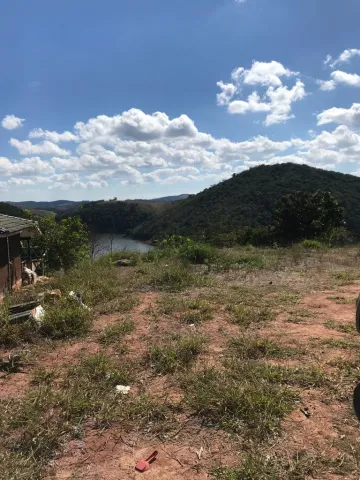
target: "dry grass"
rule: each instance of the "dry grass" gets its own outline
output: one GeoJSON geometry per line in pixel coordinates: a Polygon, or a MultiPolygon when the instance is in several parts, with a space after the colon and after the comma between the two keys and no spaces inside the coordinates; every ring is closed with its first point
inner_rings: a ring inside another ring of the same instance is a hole
{"type": "MultiPolygon", "coordinates": [[[[28,323],[11,326],[6,322],[6,308],[1,309],[0,344],[31,358],[35,351],[39,364],[28,375],[29,384],[23,396],[6,395],[6,388],[22,374],[14,373],[3,379],[0,414],[0,478],[22,480],[50,478],[49,463],[73,439],[86,439],[90,430],[117,429],[151,444],[156,442],[198,452],[200,433],[207,431],[215,444],[228,435],[232,460],[230,465],[215,455],[211,468],[202,459],[185,468],[178,462],[178,478],[196,479],[199,472],[218,480],[284,480],[327,479],[334,475],[355,478],[359,468],[358,428],[349,406],[354,386],[360,379],[358,356],[359,342],[353,324],[355,283],[360,279],[360,259],[357,248],[308,250],[296,246],[290,249],[255,249],[235,248],[217,252],[212,265],[193,265],[155,254],[131,256],[131,267],[115,268],[105,259],[93,265],[86,264],[28,293],[22,292],[5,302],[11,304],[35,296],[40,289],[61,288],[64,298],[54,306],[46,305],[47,317],[41,330],[28,323]],[[82,290],[84,302],[92,311],[81,309],[66,298],[70,290],[82,290]],[[310,300],[315,291],[324,300],[318,309],[310,300]],[[129,395],[117,394],[116,385],[130,385],[129,395]],[[70,354],[78,344],[82,346],[81,355],[70,354]],[[300,411],[310,408],[311,418],[306,418],[300,411]],[[61,351],[60,360],[54,361],[57,351],[61,351]],[[307,398],[317,399],[316,408],[307,398]]],[[[90,452],[88,462],[97,462],[96,453],[90,452]]],[[[151,467],[163,478],[159,463],[151,467]]]]}

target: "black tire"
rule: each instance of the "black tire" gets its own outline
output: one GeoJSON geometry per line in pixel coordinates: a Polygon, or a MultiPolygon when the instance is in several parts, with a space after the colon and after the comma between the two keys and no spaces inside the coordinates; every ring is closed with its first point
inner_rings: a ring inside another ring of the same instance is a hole
{"type": "Polygon", "coordinates": [[[359,333],[360,333],[360,295],[356,300],[356,328],[359,333]]]}
{"type": "Polygon", "coordinates": [[[360,421],[360,384],[359,384],[355,387],[353,395],[353,405],[355,413],[359,421],[360,421]]]}

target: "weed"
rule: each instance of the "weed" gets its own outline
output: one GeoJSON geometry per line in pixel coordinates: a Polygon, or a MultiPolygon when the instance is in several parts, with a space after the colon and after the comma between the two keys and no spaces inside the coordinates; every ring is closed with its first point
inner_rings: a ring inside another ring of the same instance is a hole
{"type": "Polygon", "coordinates": [[[41,331],[50,337],[55,339],[68,338],[81,335],[85,333],[89,330],[91,324],[92,316],[91,312],[77,303],[77,302],[71,299],[63,299],[54,305],[47,307],[44,318],[41,324],[41,331]]]}
{"type": "Polygon", "coordinates": [[[301,247],[305,248],[306,249],[319,250],[325,247],[323,245],[321,242],[314,240],[310,240],[306,239],[308,240],[304,240],[300,243],[301,247]]]}
{"type": "Polygon", "coordinates": [[[323,344],[328,346],[332,348],[349,349],[358,348],[358,344],[352,341],[345,339],[325,339],[321,341],[323,344]]]}
{"type": "Polygon", "coordinates": [[[353,281],[357,279],[359,275],[355,272],[350,271],[346,270],[348,271],[338,272],[332,272],[332,274],[331,274],[337,285],[347,285],[353,283],[353,281]]]}
{"type": "Polygon", "coordinates": [[[154,287],[160,290],[171,292],[175,292],[183,290],[191,286],[198,286],[203,285],[207,281],[206,277],[193,273],[188,266],[180,263],[171,263],[173,264],[166,265],[162,264],[157,266],[152,272],[150,282],[154,287]]]}
{"type": "Polygon", "coordinates": [[[119,278],[118,280],[119,269],[113,266],[108,264],[100,259],[100,260],[94,263],[90,261],[83,263],[77,267],[70,270],[64,275],[59,275],[54,278],[51,285],[54,288],[59,288],[63,293],[67,293],[71,291],[79,291],[83,292],[83,300],[86,305],[93,306],[115,299],[119,294],[119,278]]]}
{"type": "Polygon", "coordinates": [[[188,368],[194,362],[196,358],[204,349],[205,341],[204,337],[198,336],[184,336],[163,345],[156,345],[150,349],[148,356],[148,362],[156,373],[163,373],[161,374],[172,373],[181,369],[188,368]]]}
{"type": "Polygon", "coordinates": [[[292,347],[285,347],[277,344],[271,340],[254,335],[243,335],[243,336],[231,339],[229,343],[231,351],[237,358],[242,359],[278,358],[284,358],[298,355],[302,353],[299,349],[292,347]]]}
{"type": "Polygon", "coordinates": [[[330,300],[334,301],[337,304],[353,304],[354,302],[354,300],[353,299],[349,300],[344,297],[336,296],[331,296],[326,298],[329,300],[330,300]]]}
{"type": "Polygon", "coordinates": [[[247,455],[239,468],[221,468],[213,469],[211,473],[212,477],[216,480],[304,480],[310,478],[317,478],[320,473],[326,472],[330,475],[330,472],[335,474],[339,472],[339,467],[343,466],[345,459],[341,456],[330,459],[322,455],[315,455],[304,450],[297,452],[290,460],[275,456],[264,456],[260,453],[247,455]]]}
{"type": "Polygon", "coordinates": [[[8,347],[14,347],[19,345],[23,343],[30,343],[34,341],[38,336],[38,332],[35,324],[29,320],[19,324],[12,324],[7,321],[0,323],[0,345],[8,347]]]}
{"type": "Polygon", "coordinates": [[[183,379],[182,386],[186,393],[185,402],[192,409],[210,425],[217,426],[236,432],[263,439],[279,429],[281,419],[292,410],[293,403],[296,398],[295,393],[288,389],[270,382],[268,379],[262,377],[259,371],[255,377],[252,367],[248,369],[244,364],[239,378],[232,370],[218,371],[213,368],[204,370],[198,373],[188,375],[183,379]]]}
{"type": "Polygon", "coordinates": [[[108,345],[116,343],[120,340],[126,335],[132,333],[134,329],[134,322],[131,320],[125,320],[121,322],[110,326],[105,328],[102,332],[99,337],[99,342],[104,345],[108,345]]]}
{"type": "Polygon", "coordinates": [[[355,326],[351,324],[345,324],[331,320],[327,320],[324,325],[328,328],[339,332],[346,333],[351,333],[355,332],[355,326]]]}
{"type": "Polygon", "coordinates": [[[274,320],[275,316],[274,312],[267,308],[261,307],[250,307],[243,305],[237,305],[228,307],[228,309],[231,313],[233,322],[243,327],[256,326],[260,327],[260,326],[273,320],[274,320]]]}
{"type": "Polygon", "coordinates": [[[123,313],[129,312],[138,304],[138,300],[133,296],[129,294],[127,295],[122,295],[118,294],[120,295],[114,299],[101,304],[97,308],[97,312],[100,314],[123,313]]]}

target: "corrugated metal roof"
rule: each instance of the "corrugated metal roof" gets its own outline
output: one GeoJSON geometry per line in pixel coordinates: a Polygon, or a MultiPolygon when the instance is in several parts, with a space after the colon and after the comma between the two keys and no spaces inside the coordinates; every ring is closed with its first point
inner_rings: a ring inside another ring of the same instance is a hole
{"type": "Polygon", "coordinates": [[[36,226],[36,223],[30,220],[0,214],[0,235],[10,234],[22,231],[22,230],[31,228],[36,226]]]}

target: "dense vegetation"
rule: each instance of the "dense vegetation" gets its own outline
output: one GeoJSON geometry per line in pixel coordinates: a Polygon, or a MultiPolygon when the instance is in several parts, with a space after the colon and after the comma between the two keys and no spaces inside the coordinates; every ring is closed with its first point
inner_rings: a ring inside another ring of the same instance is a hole
{"type": "Polygon", "coordinates": [[[90,231],[100,233],[124,234],[137,227],[147,221],[155,221],[157,214],[172,205],[168,203],[140,203],[112,200],[110,201],[101,201],[91,202],[81,205],[72,215],[79,216],[82,221],[87,225],[90,231]]]}
{"type": "Polygon", "coordinates": [[[246,227],[256,228],[269,226],[274,223],[273,212],[278,202],[283,196],[296,191],[314,192],[318,190],[329,192],[335,197],[343,209],[347,228],[355,237],[360,238],[360,211],[358,207],[360,202],[360,178],[353,176],[290,163],[280,165],[256,167],[234,176],[230,179],[209,188],[198,194],[178,203],[155,219],[151,218],[135,229],[134,235],[141,239],[161,238],[167,235],[176,234],[185,235],[194,238],[204,238],[208,241],[215,241],[223,235],[230,235],[244,228],[246,236],[246,227]]]}
{"type": "Polygon", "coordinates": [[[4,202],[0,202],[0,214],[1,214],[18,217],[23,218],[28,218],[28,212],[25,210],[19,207],[4,202]]]}

